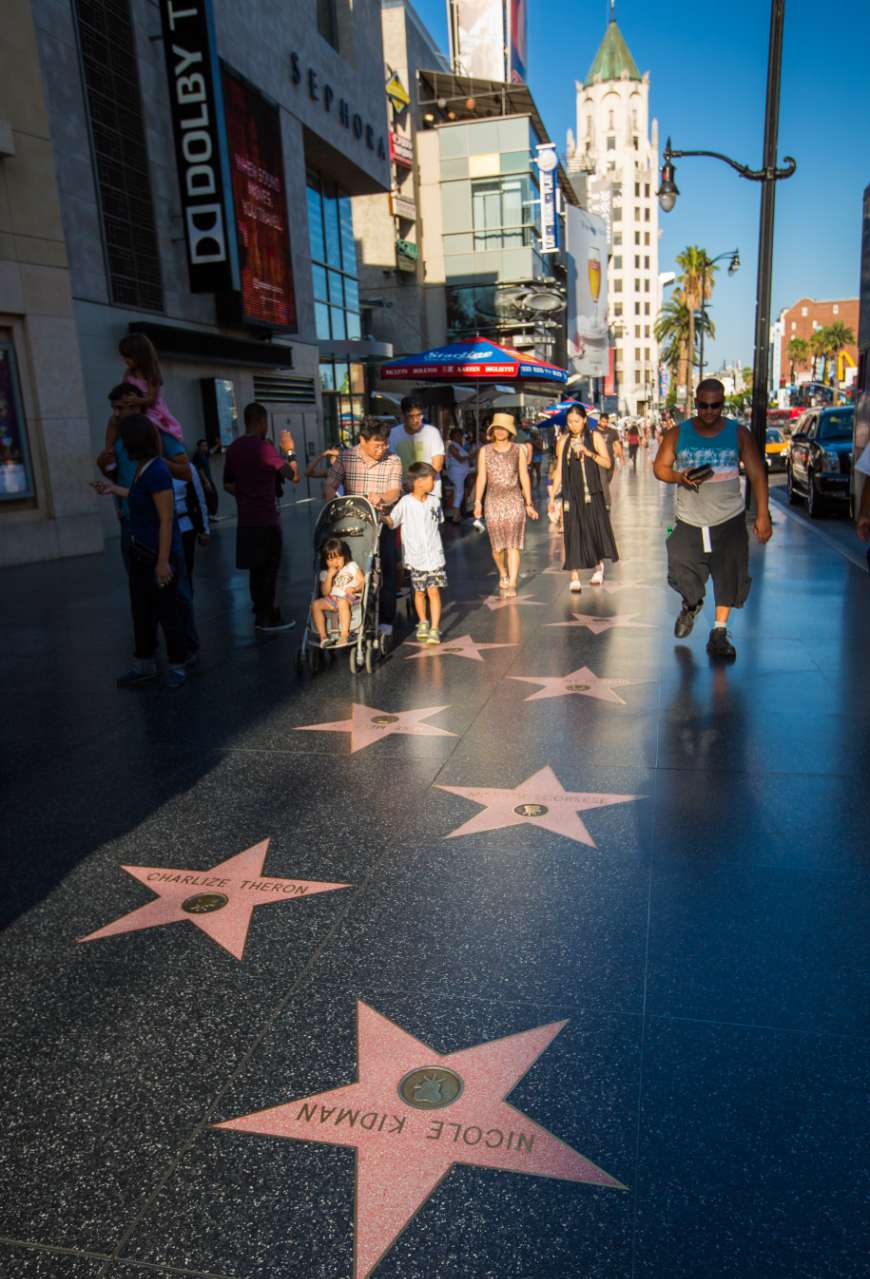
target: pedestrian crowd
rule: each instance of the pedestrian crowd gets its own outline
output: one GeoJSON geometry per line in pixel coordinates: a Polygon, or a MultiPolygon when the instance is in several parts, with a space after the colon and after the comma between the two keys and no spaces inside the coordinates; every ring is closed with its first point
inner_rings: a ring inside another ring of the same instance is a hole
{"type": "MultiPolygon", "coordinates": [[[[488,537],[500,595],[509,600],[517,595],[527,521],[539,518],[533,495],[546,482],[548,518],[564,543],[564,564],[573,594],[582,592],[581,572],[591,570],[590,586],[603,584],[606,562],[620,559],[610,517],[614,478],[620,469],[636,469],[639,450],[650,448],[656,478],[676,486],[675,523],[667,538],[668,582],[682,599],[674,635],[685,639],[702,607],[708,578],[714,583],[715,623],[707,644],[712,656],[731,659],[736,653],[726,627],[732,610],[743,606],[750,590],[747,529],[739,472],[744,469],[756,502],[755,535],[762,543],[771,537],[766,470],[750,432],[723,415],[724,391],[720,382],[706,378],[697,389],[695,416],[675,426],[667,418],[656,428],[630,421],[621,434],[603,411],[594,417],[578,402],[565,405],[558,431],[546,422],[524,429],[509,412],[496,411],[473,433],[454,426],[445,442],[439,429],[425,421],[424,404],[415,396],[404,397],[398,426],[373,417],[363,419],[356,444],[326,450],[306,468],[306,476],[323,480],[323,498],[365,497],[379,525],[378,619],[383,632],[393,630],[398,593],[410,594],[417,617],[417,639],[432,646],[441,642],[442,593],[448,586],[442,532],[445,516],[456,524],[468,514],[488,537]]],[[[166,403],[158,355],[147,337],[131,334],[120,343],[123,378],[109,394],[110,411],[95,490],[115,499],[122,557],[128,579],[134,646],[133,666],[116,681],[123,688],[156,680],[158,632],[163,632],[170,688],[182,686],[201,646],[193,612],[196,548],[207,545],[220,504],[205,439],[188,458],[179,424],[166,403]]],[[[247,572],[255,629],[266,632],[289,630],[295,623],[283,617],[275,599],[283,546],[279,501],[285,483],[298,484],[302,476],[289,430],[270,441],[268,411],[255,401],[244,409],[244,434],[227,446],[222,489],[236,500],[236,567],[247,572]]],[[[312,641],[322,648],[347,646],[365,587],[366,573],[340,535],[318,547],[319,560],[309,613],[312,641]]],[[[859,532],[870,535],[869,512],[863,512],[859,532]]]]}

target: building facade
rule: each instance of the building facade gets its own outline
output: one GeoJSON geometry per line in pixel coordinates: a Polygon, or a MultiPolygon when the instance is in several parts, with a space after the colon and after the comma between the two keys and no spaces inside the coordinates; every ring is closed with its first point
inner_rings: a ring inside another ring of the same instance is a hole
{"type": "Polygon", "coordinates": [[[89,424],[56,172],[56,155],[40,67],[38,41],[30,0],[9,0],[3,15],[4,33],[0,48],[0,566],[87,553],[102,549],[103,537],[97,498],[86,482],[92,477],[89,424]]]}
{"type": "Polygon", "coordinates": [[[650,74],[641,75],[615,20],[611,20],[585,81],[576,85],[576,135],[569,131],[567,154],[568,174],[586,174],[586,201],[588,209],[604,218],[609,227],[610,253],[608,272],[611,329],[614,348],[614,389],[622,411],[639,416],[654,406],[658,398],[658,349],[653,330],[658,308],[659,247],[658,206],[655,192],[658,178],[658,124],[649,117],[650,74]]]}
{"type": "Polygon", "coordinates": [[[851,330],[856,342],[845,348],[843,383],[856,376],[848,370],[856,370],[858,361],[857,341],[859,316],[859,302],[858,297],[832,300],[818,300],[804,296],[780,313],[779,322],[782,326],[780,338],[780,379],[772,385],[777,386],[791,379],[791,369],[794,364],[795,384],[813,381],[821,363],[811,353],[805,358],[793,361],[789,353],[789,342],[796,337],[809,343],[816,331],[839,322],[851,330]]]}
{"type": "MultiPolygon", "coordinates": [[[[243,406],[255,397],[267,405],[274,434],[289,426],[301,457],[313,457],[326,443],[351,434],[364,408],[365,362],[391,350],[365,340],[362,332],[358,253],[351,212],[353,199],[391,187],[379,0],[295,0],[292,19],[282,6],[242,5],[222,0],[32,0],[50,133],[54,140],[62,233],[69,259],[74,326],[81,347],[91,458],[104,440],[108,391],[122,376],[117,343],[130,331],[145,332],[161,357],[167,403],[183,427],[188,447],[203,435],[217,448],[237,435],[243,406]]],[[[114,527],[109,503],[99,508],[106,534],[114,527]]],[[[309,494],[304,480],[295,497],[309,494]]]]}
{"type": "Polygon", "coordinates": [[[446,59],[408,0],[382,0],[381,17],[386,83],[384,90],[389,120],[391,187],[389,195],[362,196],[353,201],[354,232],[359,246],[359,280],[364,333],[393,347],[396,353],[413,353],[430,345],[424,296],[425,280],[423,230],[420,208],[417,138],[420,119],[418,73],[423,68],[450,70],[446,59]]]}

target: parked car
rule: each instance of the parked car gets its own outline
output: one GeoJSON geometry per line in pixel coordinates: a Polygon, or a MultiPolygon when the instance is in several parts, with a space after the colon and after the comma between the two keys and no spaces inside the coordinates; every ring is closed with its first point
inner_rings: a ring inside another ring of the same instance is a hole
{"type": "Polygon", "coordinates": [[[812,408],[802,415],[791,438],[787,469],[787,490],[790,503],[795,504],[805,496],[809,518],[816,518],[827,504],[835,504],[847,513],[849,504],[854,406],[812,408]]]}
{"type": "Polygon", "coordinates": [[[789,442],[781,428],[768,426],[766,431],[765,458],[768,472],[772,473],[786,470],[789,448],[789,442]]]}

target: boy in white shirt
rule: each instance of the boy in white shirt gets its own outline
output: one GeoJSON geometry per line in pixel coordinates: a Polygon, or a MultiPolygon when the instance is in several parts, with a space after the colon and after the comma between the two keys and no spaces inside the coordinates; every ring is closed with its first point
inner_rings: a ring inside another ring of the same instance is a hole
{"type": "Polygon", "coordinates": [[[441,591],[447,584],[444,553],[440,531],[443,515],[440,502],[433,493],[437,477],[436,468],[425,462],[415,462],[408,467],[407,473],[412,489],[394,507],[385,522],[392,528],[402,527],[402,546],[405,565],[410,574],[418,623],[416,634],[419,641],[433,645],[440,644],[441,591]],[[427,599],[429,611],[427,620],[427,599]]]}

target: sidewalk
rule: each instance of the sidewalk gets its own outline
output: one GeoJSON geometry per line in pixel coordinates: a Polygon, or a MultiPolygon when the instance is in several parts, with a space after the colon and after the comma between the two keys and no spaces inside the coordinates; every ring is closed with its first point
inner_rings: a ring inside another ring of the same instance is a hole
{"type": "Polygon", "coordinates": [[[672,637],[678,599],[664,584],[669,499],[645,464],[616,480],[614,524],[622,558],[601,588],[572,597],[547,520],[529,528],[519,599],[498,605],[486,537],[448,529],[449,606],[441,651],[418,649],[411,634],[372,676],[351,676],[343,660],[312,681],[294,670],[308,588],[314,505],[288,511],[279,601],[298,629],[263,639],[253,631],[245,576],[233,570],[234,525],[223,522],[195,570],[203,663],[184,690],[115,691],[129,656],[129,619],[119,554],[6,571],[3,626],[5,905],[2,999],[7,1107],[0,1221],[0,1277],[12,1279],[141,1279],[158,1274],[220,1279],[783,1279],[857,1279],[867,1275],[870,844],[862,795],[870,770],[870,579],[829,540],[774,507],[774,541],[753,551],[753,594],[731,628],[739,655],[734,666],[712,666],[704,650],[712,603],[685,642],[672,637]]]}

